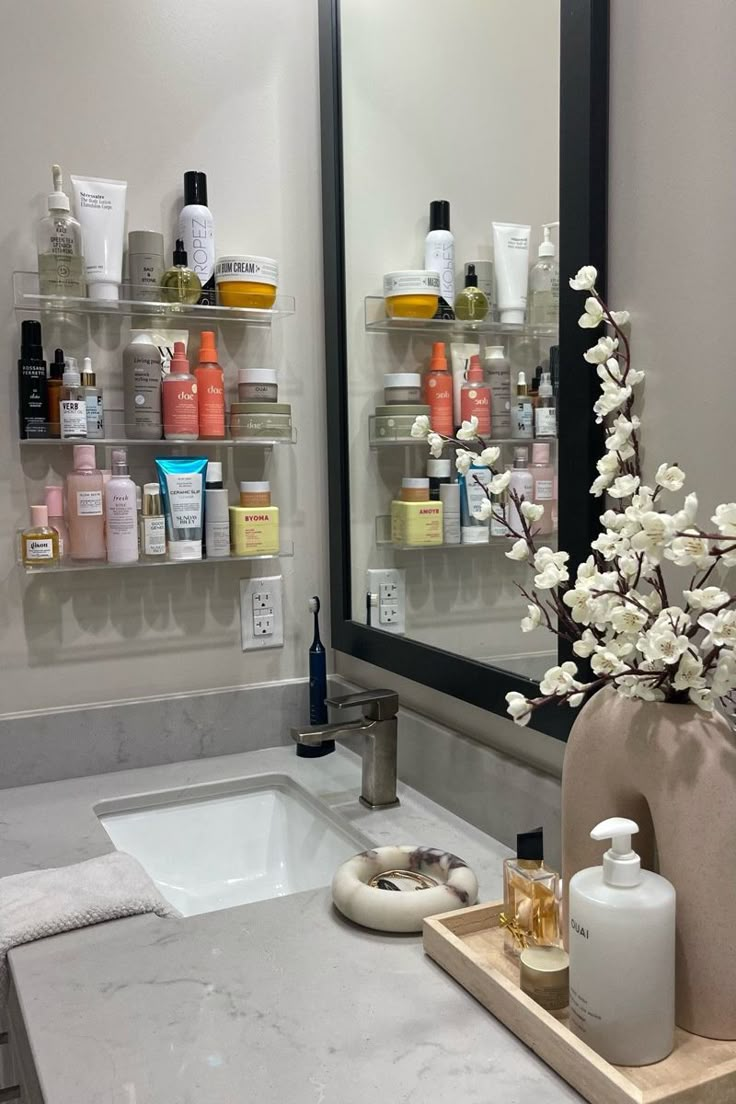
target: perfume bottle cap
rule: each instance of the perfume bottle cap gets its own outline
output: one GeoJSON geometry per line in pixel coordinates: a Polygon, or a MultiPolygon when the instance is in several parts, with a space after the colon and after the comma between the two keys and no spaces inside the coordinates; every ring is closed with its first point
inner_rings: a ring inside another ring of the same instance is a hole
{"type": "Polygon", "coordinates": [[[41,323],[36,320],[24,320],[21,324],[21,358],[27,360],[42,360],[43,356],[41,323]]]}
{"type": "Polygon", "coordinates": [[[49,517],[63,517],[63,487],[52,485],[44,487],[45,495],[45,502],[49,517]]]}
{"type": "Polygon", "coordinates": [[[544,856],[543,847],[543,828],[541,827],[524,833],[517,834],[517,858],[524,860],[543,860],[544,856]]]}
{"type": "Polygon", "coordinates": [[[484,375],[479,356],[474,354],[469,359],[466,375],[467,382],[478,383],[483,381],[484,375]]]}
{"type": "Polygon", "coordinates": [[[112,450],[112,471],[113,475],[128,475],[127,452],[125,448],[117,448],[112,450]]]}
{"type": "Polygon", "coordinates": [[[447,371],[447,364],[445,342],[434,342],[432,346],[432,351],[429,369],[431,371],[447,371]]]}
{"type": "Polygon", "coordinates": [[[532,462],[534,465],[547,466],[550,461],[550,444],[543,442],[535,442],[532,446],[532,462]]]}
{"type": "Polygon", "coordinates": [[[433,200],[430,204],[430,231],[439,230],[450,231],[450,204],[448,200],[433,200]]]}
{"type": "Polygon", "coordinates": [[[184,342],[180,341],[175,341],[174,346],[174,352],[170,362],[170,372],[174,374],[187,374],[189,371],[189,363],[186,356],[186,352],[184,342]]]}
{"type": "Polygon", "coordinates": [[[198,360],[200,364],[208,363],[213,364],[217,363],[218,357],[214,331],[202,331],[200,335],[200,344],[198,360]]]}
{"type": "Polygon", "coordinates": [[[514,448],[514,468],[525,468],[528,462],[528,448],[524,446],[514,448]]]}
{"type": "Polygon", "coordinates": [[[185,205],[195,204],[200,205],[207,206],[207,178],[205,173],[200,171],[187,171],[184,175],[184,197],[185,205]]]}
{"type": "Polygon", "coordinates": [[[174,251],[173,252],[173,265],[187,267],[188,263],[188,258],[186,250],[184,248],[184,244],[182,239],[177,239],[174,251]]]}
{"type": "Polygon", "coordinates": [[[90,444],[74,445],[73,452],[73,460],[75,470],[94,470],[96,463],[95,446],[90,444]]]}
{"type": "Polygon", "coordinates": [[[62,380],[63,376],[65,360],[63,350],[59,348],[56,348],[54,354],[54,359],[49,367],[50,379],[55,380],[62,380]]]}
{"type": "Polygon", "coordinates": [[[476,268],[474,263],[470,263],[466,266],[465,279],[465,287],[478,287],[478,278],[476,272],[476,268]]]}
{"type": "Polygon", "coordinates": [[[144,517],[161,516],[163,512],[161,503],[160,492],[160,488],[158,483],[146,483],[143,488],[142,513],[144,517]]]}
{"type": "Polygon", "coordinates": [[[34,528],[48,527],[48,510],[46,505],[33,505],[31,508],[31,523],[34,528]]]}
{"type": "Polygon", "coordinates": [[[48,195],[47,203],[49,212],[57,210],[70,211],[70,202],[68,197],[63,191],[63,181],[62,170],[58,164],[52,165],[53,192],[48,195]]]}

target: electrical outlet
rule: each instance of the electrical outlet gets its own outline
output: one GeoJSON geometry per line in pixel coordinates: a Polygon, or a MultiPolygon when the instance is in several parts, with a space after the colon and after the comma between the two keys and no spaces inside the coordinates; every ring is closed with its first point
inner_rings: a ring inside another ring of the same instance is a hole
{"type": "Polygon", "coordinates": [[[371,596],[372,622],[374,626],[395,634],[405,633],[406,607],[406,594],[405,569],[391,569],[368,569],[367,574],[367,590],[371,596]]]}
{"type": "Polygon", "coordinates": [[[281,575],[269,577],[241,579],[240,584],[241,614],[242,651],[282,647],[284,642],[283,611],[283,580],[281,575]]]}

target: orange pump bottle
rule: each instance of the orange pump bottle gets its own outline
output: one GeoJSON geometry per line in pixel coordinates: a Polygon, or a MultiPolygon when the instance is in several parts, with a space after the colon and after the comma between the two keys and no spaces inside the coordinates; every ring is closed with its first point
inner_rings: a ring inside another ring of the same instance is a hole
{"type": "Polygon", "coordinates": [[[432,430],[446,436],[454,436],[453,401],[453,381],[448,369],[444,342],[433,342],[429,371],[425,377],[425,402],[430,408],[430,418],[432,430]]]}
{"type": "Polygon", "coordinates": [[[485,381],[479,355],[472,355],[470,359],[465,381],[461,389],[461,417],[463,421],[469,421],[474,415],[478,420],[477,433],[483,437],[491,436],[491,389],[485,381]]]}
{"type": "Polygon", "coordinates": [[[223,370],[218,362],[214,331],[203,331],[200,336],[200,344],[198,362],[195,372],[197,387],[200,438],[215,440],[225,438],[225,407],[223,370]]]}

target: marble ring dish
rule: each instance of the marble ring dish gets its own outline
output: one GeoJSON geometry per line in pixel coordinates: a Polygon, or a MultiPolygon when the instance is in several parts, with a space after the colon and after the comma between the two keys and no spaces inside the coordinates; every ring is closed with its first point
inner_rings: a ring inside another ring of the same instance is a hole
{"type": "Polygon", "coordinates": [[[332,894],[335,905],[344,916],[360,925],[380,931],[403,933],[421,931],[424,917],[467,907],[477,902],[478,880],[463,860],[454,855],[437,849],[409,846],[385,846],[364,851],[338,867],[332,882],[332,894]],[[383,873],[385,889],[375,884],[383,873]]]}

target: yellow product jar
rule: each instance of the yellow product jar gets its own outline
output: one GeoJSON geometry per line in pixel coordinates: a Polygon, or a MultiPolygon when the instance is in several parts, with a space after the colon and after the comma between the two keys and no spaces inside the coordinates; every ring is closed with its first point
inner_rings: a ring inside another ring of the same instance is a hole
{"type": "Polygon", "coordinates": [[[388,318],[405,318],[428,319],[433,317],[437,311],[440,291],[440,278],[437,272],[426,270],[403,270],[385,274],[383,282],[386,311],[388,318]]]}
{"type": "Polygon", "coordinates": [[[215,280],[219,305],[231,307],[269,309],[273,307],[276,297],[279,273],[277,261],[271,258],[249,255],[239,255],[218,258],[215,265],[215,280]]]}

